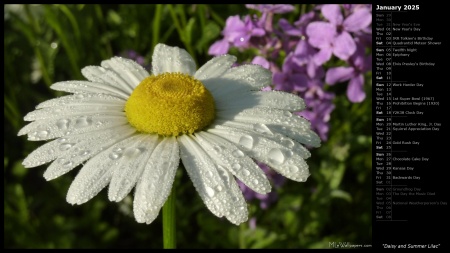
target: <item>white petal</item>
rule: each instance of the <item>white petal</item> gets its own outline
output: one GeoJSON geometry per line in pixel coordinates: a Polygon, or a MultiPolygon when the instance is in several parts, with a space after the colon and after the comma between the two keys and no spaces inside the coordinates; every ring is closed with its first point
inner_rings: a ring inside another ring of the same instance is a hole
{"type": "Polygon", "coordinates": [[[97,66],[88,66],[81,69],[82,74],[91,82],[102,83],[115,87],[123,91],[124,93],[131,94],[134,88],[130,85],[116,72],[111,69],[106,68],[97,66]]]}
{"type": "Polygon", "coordinates": [[[120,164],[115,168],[108,191],[108,196],[109,200],[119,202],[128,195],[141,177],[148,160],[154,149],[158,143],[158,135],[142,135],[143,137],[125,150],[120,160],[120,164]]]}
{"type": "Polygon", "coordinates": [[[208,132],[215,134],[237,145],[240,143],[242,138],[249,136],[253,139],[253,145],[251,148],[244,145],[240,147],[244,153],[261,162],[265,163],[284,176],[295,181],[299,181],[301,182],[305,181],[309,175],[308,165],[299,153],[293,151],[289,148],[282,144],[282,140],[276,141],[271,138],[267,138],[268,134],[264,134],[253,131],[248,131],[243,129],[223,127],[212,128],[214,129],[209,129],[208,132]]]}
{"type": "Polygon", "coordinates": [[[237,59],[235,56],[229,55],[222,55],[213,58],[207,62],[200,68],[197,71],[193,77],[201,81],[207,79],[217,77],[219,77],[227,71],[234,64],[237,59]]]}
{"type": "Polygon", "coordinates": [[[222,111],[218,109],[216,116],[217,117],[216,124],[221,124],[227,122],[234,122],[253,123],[253,130],[262,132],[266,131],[265,128],[270,132],[278,132],[291,138],[301,143],[316,147],[320,146],[321,141],[317,134],[310,129],[310,122],[304,118],[288,111],[271,108],[250,108],[252,109],[222,111]]]}
{"type": "Polygon", "coordinates": [[[36,106],[36,109],[40,109],[50,107],[54,107],[70,105],[120,105],[125,106],[126,100],[116,97],[103,94],[94,94],[90,93],[88,94],[80,94],[68,95],[48,100],[43,102],[36,106]]]}
{"type": "Polygon", "coordinates": [[[199,145],[193,136],[184,135],[177,138],[179,139],[181,159],[195,187],[208,209],[218,217],[224,216],[234,224],[239,224],[247,220],[247,211],[246,204],[241,191],[236,190],[237,185],[231,173],[216,166],[215,162],[207,154],[199,145]]]}
{"type": "Polygon", "coordinates": [[[84,104],[82,105],[77,105],[50,107],[45,108],[36,110],[28,113],[24,118],[25,121],[32,121],[46,119],[68,117],[81,116],[85,115],[87,116],[93,114],[111,115],[124,116],[124,105],[110,105],[106,104],[98,105],[90,105],[84,104]]]}
{"type": "MultiPolygon", "coordinates": [[[[208,154],[217,164],[218,168],[222,168],[230,172],[250,188],[258,193],[265,194],[271,191],[271,186],[265,174],[261,169],[251,158],[247,156],[233,144],[226,140],[210,133],[202,131],[195,134],[202,147],[206,150],[208,154]]],[[[248,146],[253,146],[253,138],[249,135],[242,138],[244,144],[248,146]]]]}
{"type": "MultiPolygon", "coordinates": [[[[284,135],[270,129],[265,125],[256,123],[256,124],[237,122],[226,122],[224,123],[211,126],[211,128],[223,129],[228,131],[230,130],[239,129],[258,134],[262,134],[266,138],[277,142],[299,155],[305,159],[309,158],[311,155],[308,149],[301,144],[297,141],[290,138],[284,135]]],[[[242,136],[239,141],[239,146],[244,146],[249,149],[251,149],[250,141],[248,137],[252,136],[242,136]]]]}
{"type": "Polygon", "coordinates": [[[138,222],[150,224],[157,216],[161,208],[167,199],[171,191],[175,176],[180,161],[178,143],[175,137],[168,138],[164,138],[154,150],[146,166],[142,176],[136,187],[133,209],[135,217],[138,222]]]}
{"type": "Polygon", "coordinates": [[[95,196],[107,185],[108,185],[112,177],[115,167],[118,163],[118,159],[121,157],[123,148],[133,144],[138,139],[142,137],[139,135],[135,135],[125,139],[117,143],[105,150],[95,156],[86,163],[75,178],[68,191],[66,198],[67,202],[73,204],[83,204],[95,196]]]}
{"type": "Polygon", "coordinates": [[[152,75],[158,75],[167,72],[178,72],[187,74],[193,76],[196,70],[196,65],[194,61],[187,51],[183,49],[176,47],[172,47],[162,44],[157,44],[154,49],[152,60],[152,75]]]}
{"type": "Polygon", "coordinates": [[[101,130],[100,132],[96,131],[76,135],[72,135],[49,142],[41,146],[28,155],[24,160],[22,164],[27,168],[35,167],[52,161],[68,152],[73,152],[77,145],[80,143],[96,139],[100,133],[104,133],[108,135],[114,135],[118,132],[122,132],[132,128],[127,125],[122,126],[113,127],[109,129],[101,130]]]}
{"type": "Polygon", "coordinates": [[[72,80],[70,81],[66,81],[54,83],[50,88],[55,90],[68,92],[73,93],[99,93],[114,96],[125,99],[128,99],[129,95],[123,91],[115,87],[110,86],[103,83],[97,83],[86,81],[76,81],[72,80]]]}
{"type": "Polygon", "coordinates": [[[93,138],[84,139],[77,143],[68,142],[68,139],[64,140],[64,138],[60,139],[62,141],[59,148],[64,151],[47,169],[44,173],[44,178],[48,181],[56,178],[68,172],[83,162],[94,156],[104,149],[132,135],[136,130],[127,126],[122,128],[116,128],[109,131],[97,131],[95,133],[88,135],[93,138]]]}
{"type": "Polygon", "coordinates": [[[144,79],[150,75],[147,70],[146,70],[140,65],[134,61],[125,58],[119,57],[114,57],[109,60],[102,61],[101,66],[107,68],[111,69],[117,73],[128,85],[130,87],[134,90],[135,87],[144,79]]]}
{"type": "Polygon", "coordinates": [[[35,141],[52,139],[71,134],[77,134],[89,132],[102,129],[106,129],[115,126],[129,124],[125,115],[120,116],[106,115],[91,115],[87,116],[81,115],[75,115],[61,118],[56,118],[37,120],[26,125],[19,131],[18,136],[28,134],[28,140],[35,141]]]}
{"type": "Polygon", "coordinates": [[[291,111],[300,111],[305,108],[305,104],[302,98],[296,95],[290,93],[279,91],[258,91],[254,92],[235,93],[235,95],[230,97],[215,97],[216,107],[221,111],[231,111],[242,110],[243,108],[264,107],[272,108],[291,111]]]}
{"type": "Polygon", "coordinates": [[[231,96],[236,93],[239,93],[254,90],[260,90],[264,87],[269,86],[272,82],[272,73],[268,70],[264,68],[259,65],[250,64],[247,64],[231,68],[221,76],[217,78],[213,78],[207,79],[202,82],[208,90],[212,93],[215,98],[226,96],[231,96]]]}

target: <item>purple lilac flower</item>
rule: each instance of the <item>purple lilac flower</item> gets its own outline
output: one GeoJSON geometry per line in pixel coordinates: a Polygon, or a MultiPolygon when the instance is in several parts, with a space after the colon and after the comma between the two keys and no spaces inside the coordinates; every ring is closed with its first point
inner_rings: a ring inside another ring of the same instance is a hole
{"type": "Polygon", "coordinates": [[[258,22],[259,26],[264,28],[269,33],[273,31],[273,17],[275,13],[281,14],[290,12],[294,10],[294,6],[289,4],[246,4],[246,7],[250,9],[254,9],[259,11],[263,14],[262,15],[258,22]]]}
{"type": "Polygon", "coordinates": [[[259,11],[262,13],[266,12],[277,13],[281,14],[291,12],[294,10],[294,6],[289,4],[246,4],[245,6],[249,9],[254,9],[259,11]]]}
{"type": "Polygon", "coordinates": [[[291,52],[286,58],[283,64],[281,72],[275,73],[273,75],[273,82],[276,90],[281,90],[289,92],[296,91],[305,91],[308,87],[308,78],[306,72],[307,71],[305,67],[299,65],[293,61],[294,54],[291,52]]]}
{"type": "Polygon", "coordinates": [[[224,37],[223,39],[214,43],[210,48],[208,52],[211,55],[218,55],[227,53],[230,45],[240,48],[248,48],[250,40],[252,36],[260,37],[264,35],[265,31],[261,28],[257,27],[255,23],[251,19],[248,15],[244,17],[244,22],[240,19],[239,15],[229,17],[226,21],[226,25],[222,33],[224,37]]]}
{"type": "Polygon", "coordinates": [[[305,104],[307,105],[307,109],[303,111],[297,113],[310,121],[313,128],[319,135],[322,140],[326,141],[328,137],[329,127],[329,122],[331,114],[335,107],[332,101],[334,97],[334,93],[326,92],[322,89],[323,84],[319,80],[315,80],[317,81],[304,95],[305,104]]]}
{"type": "Polygon", "coordinates": [[[358,43],[358,48],[356,52],[349,60],[350,67],[339,67],[331,68],[327,71],[325,81],[331,85],[350,80],[347,89],[347,96],[350,101],[355,102],[360,102],[364,100],[366,95],[365,94],[363,86],[364,84],[364,73],[371,70],[372,56],[365,57],[365,49],[362,44],[358,43]]]}
{"type": "Polygon", "coordinates": [[[349,32],[357,32],[367,27],[371,24],[371,14],[367,8],[359,8],[349,16],[344,19],[339,5],[333,4],[322,5],[321,11],[323,15],[329,22],[318,21],[310,23],[307,28],[306,32],[309,37],[309,43],[320,50],[316,55],[314,59],[317,65],[321,65],[330,59],[332,54],[343,60],[347,60],[356,50],[356,46],[355,42],[349,32]]]}

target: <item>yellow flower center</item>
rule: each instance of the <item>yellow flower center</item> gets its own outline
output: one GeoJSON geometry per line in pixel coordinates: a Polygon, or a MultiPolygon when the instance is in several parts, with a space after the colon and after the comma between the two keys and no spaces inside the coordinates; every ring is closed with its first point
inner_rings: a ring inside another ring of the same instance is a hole
{"type": "Polygon", "coordinates": [[[195,79],[189,75],[181,73],[164,73],[156,76],[152,75],[143,80],[135,89],[130,96],[125,106],[125,112],[129,123],[139,131],[147,133],[155,133],[164,136],[176,136],[189,133],[191,134],[198,130],[200,130],[211,124],[215,117],[215,105],[213,97],[200,81],[195,79]]]}

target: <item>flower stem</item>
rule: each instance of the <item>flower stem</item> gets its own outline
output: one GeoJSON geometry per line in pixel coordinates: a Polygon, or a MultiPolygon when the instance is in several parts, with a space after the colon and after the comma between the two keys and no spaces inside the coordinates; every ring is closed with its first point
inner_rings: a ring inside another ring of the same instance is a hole
{"type": "Polygon", "coordinates": [[[168,198],[163,207],[163,241],[164,249],[174,249],[176,248],[176,244],[175,215],[175,187],[173,184],[171,193],[168,198]]]}

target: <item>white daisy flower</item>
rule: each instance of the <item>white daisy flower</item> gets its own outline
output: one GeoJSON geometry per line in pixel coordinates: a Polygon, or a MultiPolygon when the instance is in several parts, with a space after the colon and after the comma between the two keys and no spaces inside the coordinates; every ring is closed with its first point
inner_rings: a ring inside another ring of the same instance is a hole
{"type": "Polygon", "coordinates": [[[252,159],[265,163],[279,173],[294,181],[304,182],[310,174],[305,160],[311,154],[302,144],[314,147],[320,146],[320,139],[310,128],[310,122],[290,112],[305,109],[304,101],[296,95],[277,91],[260,91],[264,87],[271,85],[272,73],[258,65],[251,64],[233,67],[237,57],[229,55],[216,56],[197,70],[193,59],[184,49],[158,44],[153,52],[151,75],[136,62],[118,57],[103,61],[100,66],[89,66],[82,69],[82,74],[90,81],[68,81],[55,83],[50,88],[74,94],[48,100],[38,105],[35,111],[28,113],[24,119],[32,122],[21,129],[18,135],[28,135],[28,139],[34,141],[55,139],[34,150],[22,163],[28,168],[52,162],[44,174],[45,180],[53,180],[83,163],[82,168],[68,190],[67,201],[72,204],[81,204],[87,202],[109,184],[108,195],[110,201],[121,201],[134,189],[134,216],[138,222],[149,224],[155,219],[170,193],[180,158],[195,187],[208,209],[218,217],[225,217],[234,224],[245,222],[248,216],[247,205],[235,180],[236,177],[254,191],[265,194],[271,191],[271,186],[264,173],[252,159]]]}

